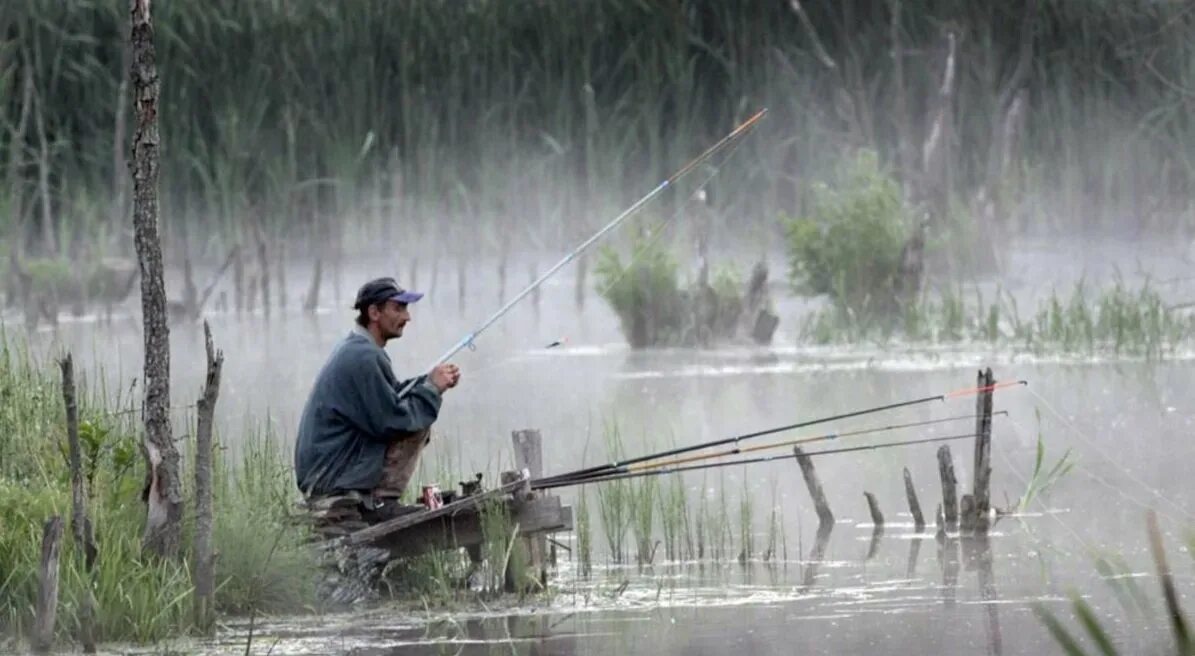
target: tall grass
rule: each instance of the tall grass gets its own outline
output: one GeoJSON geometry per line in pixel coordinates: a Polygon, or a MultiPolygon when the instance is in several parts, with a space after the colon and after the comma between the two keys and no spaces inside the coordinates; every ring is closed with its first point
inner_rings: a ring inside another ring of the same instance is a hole
{"type": "MultiPolygon", "coordinates": [[[[84,592],[90,586],[95,598],[97,640],[150,642],[193,630],[193,589],[187,549],[179,561],[147,558],[141,553],[140,542],[145,512],[140,497],[142,478],[132,413],[112,413],[112,400],[80,378],[79,403],[85,474],[89,484],[89,512],[95,529],[99,555],[92,576],[83,571],[72,540],[64,540],[57,630],[64,637],[77,631],[84,592]]],[[[0,597],[0,625],[10,637],[24,635],[31,626],[36,597],[42,523],[52,515],[70,515],[70,482],[65,453],[65,424],[58,375],[12,342],[0,341],[0,435],[4,441],[0,466],[0,597]]],[[[315,603],[312,573],[315,565],[310,551],[303,547],[306,532],[289,519],[288,498],[294,485],[273,435],[258,431],[246,434],[243,463],[221,462],[215,473],[216,608],[221,613],[291,612],[309,608],[315,603]]]]}
{"type": "Polygon", "coordinates": [[[800,331],[802,340],[821,344],[897,340],[917,344],[975,343],[1036,353],[1057,352],[1097,355],[1122,355],[1158,358],[1195,345],[1195,316],[1170,306],[1147,281],[1134,290],[1119,280],[1105,288],[1092,291],[1087,283],[1080,280],[1067,296],[1054,291],[1040,301],[1031,316],[1022,316],[1015,298],[1000,291],[988,302],[976,291],[974,302],[967,302],[961,289],[947,289],[935,298],[927,298],[904,308],[900,323],[869,322],[833,308],[813,312],[805,318],[800,331]]]}
{"type": "MultiPolygon", "coordinates": [[[[809,32],[786,3],[750,4],[690,0],[664,5],[625,0],[596,3],[484,2],[425,3],[213,0],[155,6],[162,90],[163,216],[168,237],[185,225],[201,250],[242,238],[248,221],[322,249],[402,233],[407,243],[433,240],[445,248],[496,248],[505,229],[544,245],[567,240],[611,206],[623,205],[757,106],[772,110],[760,137],[743,145],[746,156],[718,179],[735,194],[721,194],[720,208],[747,234],[801,202],[801,186],[846,147],[867,145],[891,161],[923,141],[940,73],[945,24],[961,30],[950,168],[959,196],[994,177],[1002,87],[1020,50],[1026,0],[998,4],[929,0],[904,7],[898,28],[883,3],[808,3],[809,32]],[[903,87],[894,78],[892,33],[902,40],[903,87]],[[889,111],[905,97],[907,112],[889,111]]],[[[1108,226],[1130,217],[1142,227],[1189,225],[1193,140],[1184,91],[1195,87],[1192,27],[1182,4],[1136,0],[1116,4],[1047,0],[1033,25],[1034,62],[1028,69],[1024,136],[995,192],[1027,199],[1001,219],[1011,226],[1108,226]]],[[[123,164],[113,153],[124,64],[125,6],[104,0],[15,3],[0,20],[0,126],[19,123],[25,78],[32,79],[46,132],[52,226],[60,240],[97,249],[119,243],[122,210],[113,203],[123,164]]],[[[0,211],[0,235],[25,222],[31,243],[38,234],[39,134],[0,129],[0,152],[16,152],[0,179],[15,178],[14,188],[0,189],[0,207],[22,206],[21,217],[0,211]]]]}

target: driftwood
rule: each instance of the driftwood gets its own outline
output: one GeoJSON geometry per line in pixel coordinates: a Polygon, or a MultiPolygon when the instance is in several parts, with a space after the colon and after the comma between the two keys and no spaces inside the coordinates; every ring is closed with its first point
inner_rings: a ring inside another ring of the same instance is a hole
{"type": "Polygon", "coordinates": [[[215,595],[214,558],[212,544],[213,509],[212,474],[213,442],[212,438],[215,408],[218,397],[223,361],[223,352],[215,350],[209,324],[205,320],[204,329],[207,364],[205,385],[197,404],[196,450],[195,463],[195,544],[194,567],[195,602],[194,610],[197,623],[202,630],[209,631],[214,627],[214,605],[215,595]]]}
{"type": "Polygon", "coordinates": [[[170,363],[169,338],[161,245],[158,230],[159,129],[158,116],[159,83],[149,0],[132,0],[130,38],[133,59],[130,71],[137,120],[132,144],[135,244],[141,271],[141,291],[145,346],[144,377],[146,389],[144,403],[145,425],[144,447],[150,482],[147,493],[147,516],[143,544],[149,552],[172,557],[177,552],[181,535],[182,495],[179,477],[179,455],[174,443],[169,416],[170,399],[169,380],[170,363]]]}
{"type": "Polygon", "coordinates": [[[59,516],[49,518],[44,527],[39,575],[39,591],[31,645],[35,653],[48,653],[53,645],[59,589],[59,561],[63,522],[59,516]]]}
{"type": "Polygon", "coordinates": [[[835,520],[827,501],[820,481],[817,475],[811,458],[802,451],[800,447],[794,446],[793,451],[814,504],[819,518],[819,528],[823,526],[832,525],[835,520]]]}
{"type": "MultiPolygon", "coordinates": [[[[87,496],[86,483],[83,473],[79,433],[78,415],[72,358],[69,352],[61,362],[63,393],[66,415],[72,490],[71,528],[87,577],[90,578],[97,555],[92,528],[86,509],[87,496]]],[[[79,636],[84,652],[90,654],[96,651],[94,622],[95,612],[95,600],[88,584],[86,593],[80,603],[79,636]]]]}

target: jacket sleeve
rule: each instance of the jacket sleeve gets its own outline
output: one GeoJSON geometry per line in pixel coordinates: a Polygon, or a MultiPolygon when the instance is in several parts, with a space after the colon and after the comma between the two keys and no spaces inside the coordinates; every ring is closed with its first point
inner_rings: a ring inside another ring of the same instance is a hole
{"type": "Polygon", "coordinates": [[[388,363],[383,357],[372,357],[361,363],[354,376],[362,407],[357,409],[361,426],[371,439],[388,443],[400,432],[414,432],[428,428],[436,420],[442,399],[438,390],[424,377],[401,399],[397,393],[402,387],[395,382],[388,363]]]}

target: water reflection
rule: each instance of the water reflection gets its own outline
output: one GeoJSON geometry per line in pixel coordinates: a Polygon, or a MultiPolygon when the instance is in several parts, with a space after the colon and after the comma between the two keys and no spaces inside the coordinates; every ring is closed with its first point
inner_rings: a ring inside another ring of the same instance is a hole
{"type": "Polygon", "coordinates": [[[804,566],[801,591],[806,592],[812,587],[817,576],[818,566],[824,561],[826,552],[834,526],[834,522],[821,522],[819,526],[816,536],[814,545],[804,566]]]}

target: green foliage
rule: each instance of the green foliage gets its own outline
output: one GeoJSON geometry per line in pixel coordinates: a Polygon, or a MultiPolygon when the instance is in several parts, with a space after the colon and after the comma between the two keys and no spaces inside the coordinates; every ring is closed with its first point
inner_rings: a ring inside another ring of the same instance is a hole
{"type": "MultiPolygon", "coordinates": [[[[96,600],[95,624],[99,641],[151,642],[194,630],[190,554],[186,546],[179,561],[143,557],[140,544],[145,510],[140,498],[142,479],[134,413],[109,411],[122,404],[88,388],[86,378],[78,375],[81,448],[90,501],[88,508],[99,552],[94,572],[87,575],[73,539],[63,540],[58,630],[64,637],[77,631],[82,601],[89,587],[96,600]]],[[[20,636],[30,629],[35,605],[42,526],[50,516],[70,517],[70,489],[63,405],[57,372],[51,372],[5,341],[0,344],[0,428],[0,616],[4,633],[20,636]]],[[[234,466],[221,461],[215,473],[214,492],[217,608],[226,613],[291,612],[308,608],[314,602],[312,573],[315,565],[311,551],[304,546],[305,532],[289,520],[290,471],[273,435],[251,432],[245,438],[244,458],[234,466]]]]}
{"type": "Polygon", "coordinates": [[[872,151],[862,150],[841,169],[834,186],[819,182],[811,190],[808,210],[805,216],[785,219],[790,270],[789,278],[797,292],[810,295],[828,295],[838,310],[865,322],[888,316],[896,310],[900,279],[901,254],[910,232],[898,183],[880,167],[878,156],[872,151]]]}
{"type": "Polygon", "coordinates": [[[744,287],[740,276],[733,267],[723,266],[713,270],[707,287],[695,282],[686,287],[681,281],[676,260],[666,249],[652,241],[645,241],[642,237],[634,241],[631,255],[625,263],[614,248],[607,246],[599,251],[595,274],[597,291],[617,314],[623,334],[632,348],[704,344],[709,341],[730,339],[735,335],[744,304],[744,287]]]}
{"type": "Polygon", "coordinates": [[[677,262],[663,248],[652,243],[637,244],[635,255],[625,265],[613,247],[605,247],[599,253],[595,271],[600,293],[618,315],[623,332],[632,348],[641,348],[651,345],[673,344],[679,342],[685,329],[687,298],[680,288],[677,262]]]}
{"type": "MultiPolygon", "coordinates": [[[[1016,506],[1016,511],[1024,511],[1034,499],[1046,493],[1055,485],[1073,468],[1075,461],[1071,456],[1071,450],[1067,449],[1057,461],[1047,469],[1045,455],[1045,443],[1043,435],[1039,428],[1036,445],[1036,456],[1033,474],[1016,506]]],[[[1040,426],[1040,415],[1038,419],[1040,426]]]]}
{"type": "Polygon", "coordinates": [[[801,339],[821,344],[883,341],[898,335],[908,343],[980,343],[1035,352],[1053,352],[1163,357],[1195,339],[1195,317],[1171,308],[1148,283],[1133,291],[1120,281],[1094,294],[1084,282],[1078,282],[1068,298],[1055,292],[1040,302],[1032,317],[1022,318],[1017,304],[1011,295],[999,293],[993,301],[987,303],[978,292],[974,303],[966,303],[962,291],[946,289],[936,300],[925,300],[905,306],[899,332],[892,326],[863,321],[855,315],[832,308],[812,313],[802,324],[801,339]]]}

